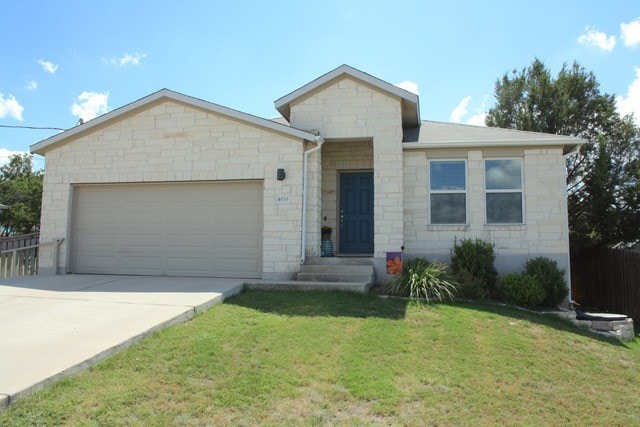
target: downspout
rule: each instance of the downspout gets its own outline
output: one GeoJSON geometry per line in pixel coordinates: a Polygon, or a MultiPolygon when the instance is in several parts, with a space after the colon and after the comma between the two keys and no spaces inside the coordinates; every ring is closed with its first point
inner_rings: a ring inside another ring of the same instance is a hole
{"type": "Polygon", "coordinates": [[[325,141],[321,136],[317,135],[314,139],[317,144],[317,146],[304,152],[303,169],[303,194],[302,215],[301,238],[301,253],[300,264],[304,264],[306,257],[306,230],[307,208],[307,198],[308,176],[308,156],[313,153],[321,149],[322,145],[325,141]]]}

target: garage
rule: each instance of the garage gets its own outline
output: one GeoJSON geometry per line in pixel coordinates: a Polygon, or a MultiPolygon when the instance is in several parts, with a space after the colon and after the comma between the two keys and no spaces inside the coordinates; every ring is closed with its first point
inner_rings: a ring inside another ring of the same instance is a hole
{"type": "Polygon", "coordinates": [[[71,271],[75,273],[210,277],[262,278],[262,181],[210,182],[78,185],[73,188],[73,233],[71,245],[71,271]]]}

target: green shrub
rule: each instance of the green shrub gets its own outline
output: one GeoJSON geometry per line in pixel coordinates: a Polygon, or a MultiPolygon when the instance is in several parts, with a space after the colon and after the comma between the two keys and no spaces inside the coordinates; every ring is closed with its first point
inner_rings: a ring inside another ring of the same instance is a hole
{"type": "Polygon", "coordinates": [[[467,298],[473,298],[472,294],[478,295],[478,299],[483,299],[491,295],[495,294],[497,278],[497,274],[494,264],[495,260],[494,245],[480,239],[464,239],[458,242],[457,238],[451,251],[452,267],[453,272],[461,283],[463,288],[469,291],[467,298]]]}
{"type": "Polygon", "coordinates": [[[428,302],[435,300],[440,301],[453,299],[458,285],[448,272],[448,266],[437,262],[430,263],[423,258],[414,258],[407,261],[403,266],[403,274],[388,281],[382,287],[382,292],[389,295],[401,296],[406,297],[424,299],[428,302]]]}
{"type": "Polygon", "coordinates": [[[456,296],[463,299],[478,300],[482,301],[489,297],[489,292],[485,283],[481,279],[475,278],[467,274],[463,273],[455,276],[459,284],[456,296]]]}
{"type": "Polygon", "coordinates": [[[506,302],[518,306],[526,308],[533,308],[538,306],[544,301],[544,291],[540,283],[535,276],[519,273],[511,273],[500,278],[499,287],[500,291],[506,302]]]}
{"type": "Polygon", "coordinates": [[[565,279],[565,270],[558,268],[557,262],[545,257],[537,257],[526,262],[525,267],[526,274],[536,277],[544,292],[544,297],[542,304],[550,307],[559,305],[568,296],[568,288],[565,279]]]}

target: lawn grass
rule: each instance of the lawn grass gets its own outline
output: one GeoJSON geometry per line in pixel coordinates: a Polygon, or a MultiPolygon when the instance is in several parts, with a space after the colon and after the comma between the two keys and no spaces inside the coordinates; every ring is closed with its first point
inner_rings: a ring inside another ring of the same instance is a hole
{"type": "Polygon", "coordinates": [[[623,344],[581,331],[560,319],[493,304],[463,303],[427,305],[400,299],[383,299],[376,296],[338,293],[248,291],[184,323],[168,329],[82,373],[17,402],[0,415],[0,425],[160,425],[403,424],[414,425],[458,424],[558,425],[640,425],[640,342],[623,344]]]}

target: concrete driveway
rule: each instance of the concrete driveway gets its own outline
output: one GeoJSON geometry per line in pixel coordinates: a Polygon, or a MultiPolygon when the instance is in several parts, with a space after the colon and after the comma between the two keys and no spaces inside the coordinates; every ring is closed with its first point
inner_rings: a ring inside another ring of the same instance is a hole
{"type": "Polygon", "coordinates": [[[179,278],[161,277],[86,275],[61,275],[20,277],[0,280],[0,409],[6,406],[22,395],[26,395],[52,382],[85,369],[160,329],[191,318],[199,311],[203,310],[242,290],[244,279],[179,278]]]}

